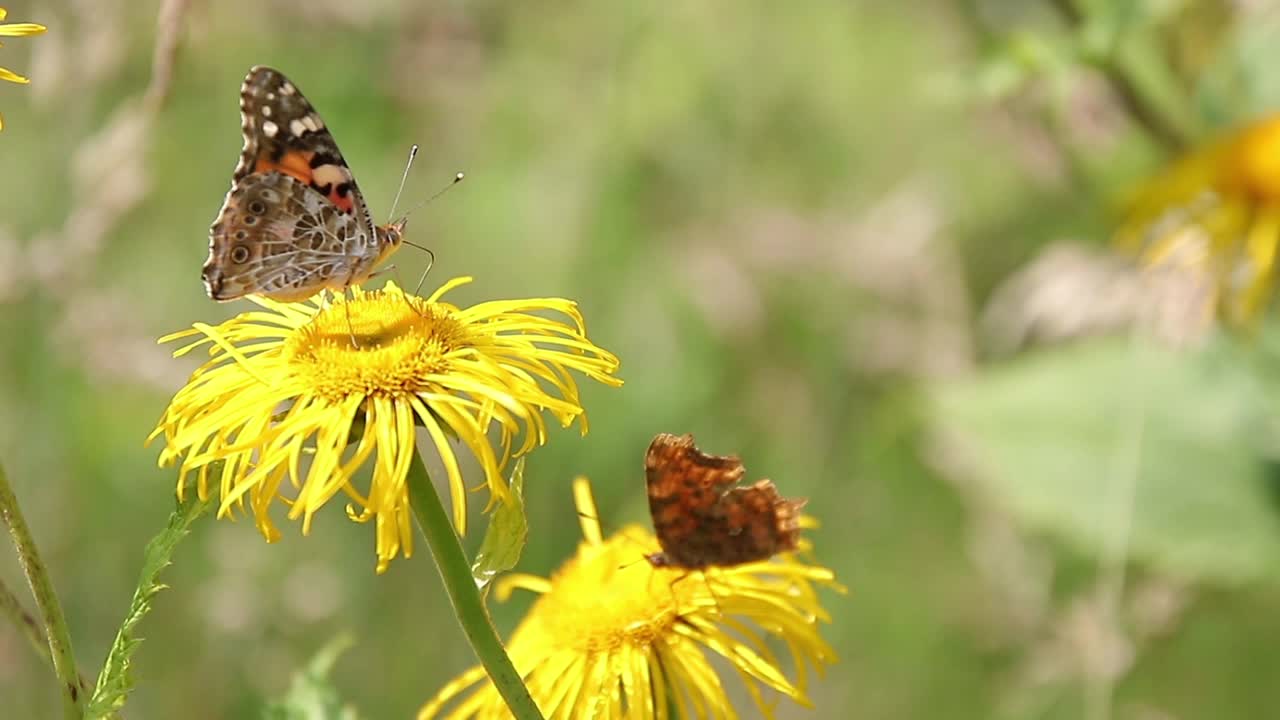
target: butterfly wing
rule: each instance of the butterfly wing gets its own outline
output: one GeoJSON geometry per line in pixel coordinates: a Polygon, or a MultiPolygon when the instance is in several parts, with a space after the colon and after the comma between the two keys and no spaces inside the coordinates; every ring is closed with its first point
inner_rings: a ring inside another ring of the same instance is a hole
{"type": "Polygon", "coordinates": [[[210,298],[229,301],[247,294],[260,294],[282,300],[303,299],[326,287],[337,290],[367,278],[379,260],[379,235],[350,170],[320,116],[293,83],[277,70],[260,66],[252,68],[242,85],[240,104],[244,145],[225,201],[210,230],[210,252],[202,273],[210,298]]]}
{"type": "Polygon", "coordinates": [[[806,501],[782,498],[771,481],[762,479],[750,486],[736,487],[745,474],[745,468],[738,457],[709,455],[699,451],[690,435],[678,436],[663,433],[653,440],[646,455],[646,478],[649,501],[656,534],[663,552],[648,557],[654,566],[675,566],[693,569],[715,566],[729,566],[766,559],[777,553],[795,549],[799,538],[799,513],[806,501]]]}
{"type": "Polygon", "coordinates": [[[715,537],[715,507],[724,491],[741,480],[746,470],[737,457],[706,455],[697,449],[690,435],[661,434],[652,441],[645,458],[647,493],[656,535],[663,552],[658,564],[668,564],[686,567],[701,567],[712,563],[718,549],[719,539],[715,537]]]}
{"type": "Polygon", "coordinates": [[[340,211],[293,177],[275,172],[249,174],[230,191],[212,234],[210,257],[204,269],[204,278],[210,297],[219,300],[230,300],[250,294],[257,294],[283,301],[305,300],[326,286],[336,290],[345,287],[352,275],[353,261],[361,251],[361,236],[368,237],[353,217],[340,211]]]}
{"type": "Polygon", "coordinates": [[[794,550],[798,543],[800,530],[799,521],[800,511],[807,501],[782,498],[770,480],[760,480],[750,486],[734,488],[722,496],[713,510],[711,524],[713,535],[731,540],[721,545],[715,564],[728,566],[767,559],[777,553],[794,550]]]}

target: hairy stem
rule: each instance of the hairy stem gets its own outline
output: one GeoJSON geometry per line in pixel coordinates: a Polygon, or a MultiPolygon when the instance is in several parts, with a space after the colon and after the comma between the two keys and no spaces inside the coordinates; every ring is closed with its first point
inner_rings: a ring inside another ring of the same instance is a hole
{"type": "Polygon", "coordinates": [[[47,570],[40,557],[34,541],[23,517],[16,497],[2,468],[0,468],[0,517],[8,528],[18,554],[18,559],[33,594],[48,643],[54,670],[60,684],[65,718],[78,720],[83,716],[84,698],[67,625],[47,570]]]}
{"type": "Polygon", "coordinates": [[[21,600],[0,580],[0,610],[27,639],[36,653],[42,657],[46,663],[51,663],[51,659],[48,642],[40,626],[39,620],[22,606],[21,600]]]}

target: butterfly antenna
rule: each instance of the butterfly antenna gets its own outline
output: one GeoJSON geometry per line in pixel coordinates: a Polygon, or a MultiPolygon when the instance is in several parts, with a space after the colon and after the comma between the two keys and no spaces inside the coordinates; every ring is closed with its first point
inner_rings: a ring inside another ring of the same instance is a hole
{"type": "MultiPolygon", "coordinates": [[[[412,294],[416,296],[420,293],[428,274],[434,265],[436,257],[434,252],[426,247],[401,238],[402,243],[423,251],[429,255],[429,262],[419,279],[412,294]]],[[[412,213],[434,200],[459,182],[463,180],[465,176],[463,172],[458,172],[450,182],[431,196],[404,214],[397,222],[402,224],[412,213]]],[[[405,300],[413,311],[420,316],[425,316],[422,311],[412,304],[405,295],[405,300]]],[[[419,146],[415,144],[411,151],[409,162],[411,164],[419,146]]],[[[398,191],[396,197],[396,203],[393,203],[393,211],[392,215],[394,218],[394,208],[400,198],[400,191],[398,191]]],[[[402,178],[400,190],[402,191],[404,186],[404,178],[402,178]]],[[[406,167],[405,177],[408,173],[408,167],[406,167]]]]}
{"type": "Polygon", "coordinates": [[[459,171],[451,181],[431,196],[421,202],[405,213],[401,218],[402,220],[431,202],[438,198],[453,187],[462,181],[465,177],[465,173],[459,171]]]}
{"type": "MultiPolygon", "coordinates": [[[[641,562],[648,562],[652,564],[649,556],[653,551],[651,547],[641,542],[629,534],[622,534],[623,539],[639,548],[641,552],[641,556],[636,559],[618,566],[618,570],[626,569],[641,562]]],[[[591,516],[578,512],[579,516],[583,517],[590,518],[591,516]]]]}
{"type": "Polygon", "coordinates": [[[395,213],[399,200],[407,182],[407,178],[419,149],[419,145],[415,143],[411,147],[404,171],[396,194],[394,197],[388,220],[389,222],[395,218],[395,213]]]}

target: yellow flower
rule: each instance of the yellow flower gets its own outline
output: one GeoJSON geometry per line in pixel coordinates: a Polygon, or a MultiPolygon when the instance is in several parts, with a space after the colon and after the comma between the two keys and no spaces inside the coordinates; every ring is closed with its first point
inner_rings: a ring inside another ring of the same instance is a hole
{"type": "Polygon", "coordinates": [[[1246,323],[1258,317],[1270,297],[1276,274],[1277,248],[1280,244],[1280,113],[1240,129],[1184,157],[1136,192],[1119,236],[1120,244],[1138,252],[1145,265],[1184,271],[1209,282],[1212,289],[1210,309],[1216,309],[1229,324],[1246,323]]]}
{"type": "MultiPolygon", "coordinates": [[[[4,23],[7,13],[6,8],[0,7],[0,36],[26,36],[40,34],[46,32],[47,27],[34,23],[4,23]]],[[[0,66],[0,80],[23,84],[29,83],[29,79],[0,66]]],[[[0,130],[3,130],[3,119],[0,115],[0,130]]]]}
{"type": "Polygon", "coordinates": [[[458,277],[425,299],[408,295],[392,283],[380,291],[353,290],[353,298],[287,303],[252,297],[264,310],[244,313],[215,327],[200,323],[160,341],[200,338],[174,352],[176,357],[208,344],[211,358],[174,397],[150,438],[165,435],[161,466],[180,460],[179,497],[189,473],[196,472],[199,497],[208,498],[212,481],[220,494],[219,518],[247,505],[268,542],[280,536],[268,512],[277,499],[289,506],[289,519],[302,518],[305,535],[314,513],[340,492],[348,496],[347,514],[358,523],[374,519],[379,573],[401,552],[412,554],[412,535],[405,477],[416,446],[415,424],[424,426],[448,473],[455,527],[465,533],[466,489],[450,438],[457,437],[478,460],[494,503],[508,492],[502,473],[509,459],[546,442],[545,409],[566,427],[579,418],[583,434],[588,428],[571,370],[616,387],[617,358],[589,342],[576,303],[562,299],[494,300],[463,309],[439,300],[445,292],[472,279],[458,277]],[[374,469],[365,491],[356,487],[356,472],[371,461],[374,469]],[[547,311],[565,314],[571,323],[532,314],[547,311]],[[496,425],[498,442],[491,444],[487,432],[496,425]],[[293,488],[288,498],[281,489],[286,477],[293,488]]]}
{"type": "MultiPolygon", "coordinates": [[[[817,585],[844,592],[829,569],[804,563],[793,554],[779,555],[775,560],[689,573],[676,569],[654,569],[643,557],[659,548],[652,534],[635,524],[604,540],[587,480],[578,478],[573,485],[584,537],[576,555],[548,579],[516,574],[499,580],[496,591],[502,601],[517,587],[541,593],[507,645],[509,654],[546,718],[632,719],[702,717],[737,718],[716,668],[729,666],[738,674],[763,717],[772,718],[774,709],[764,690],[769,689],[809,707],[806,691],[808,668],[820,672],[837,658],[818,633],[818,622],[830,619],[816,597],[817,585]],[[786,646],[796,679],[788,679],[771,644],[786,646]],[[713,664],[710,654],[724,661],[713,664]]],[[[450,720],[495,720],[511,716],[481,667],[476,666],[447,684],[419,712],[418,720],[433,720],[456,700],[446,717],[450,720]]]]}

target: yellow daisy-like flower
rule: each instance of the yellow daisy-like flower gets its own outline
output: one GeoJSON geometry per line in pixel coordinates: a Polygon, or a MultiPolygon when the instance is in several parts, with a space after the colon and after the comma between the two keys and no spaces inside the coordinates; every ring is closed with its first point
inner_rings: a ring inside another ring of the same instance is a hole
{"type": "MultiPolygon", "coordinates": [[[[48,30],[45,26],[34,23],[3,23],[8,14],[6,8],[0,7],[0,36],[25,36],[41,34],[48,30]]],[[[29,83],[29,79],[0,66],[0,80],[23,84],[29,83]]],[[[0,130],[3,130],[3,117],[0,115],[0,130]]]]}
{"type": "Polygon", "coordinates": [[[458,277],[425,299],[411,296],[392,283],[380,291],[353,290],[354,298],[287,303],[252,297],[264,310],[244,313],[215,327],[201,323],[160,341],[200,338],[174,352],[176,357],[208,344],[211,358],[174,397],[151,437],[165,436],[161,466],[182,459],[177,491],[181,497],[187,477],[195,471],[199,496],[207,499],[214,481],[220,494],[219,518],[247,504],[259,529],[269,542],[280,536],[268,513],[278,499],[289,506],[289,519],[302,518],[305,535],[314,513],[340,492],[348,496],[348,516],[357,521],[375,520],[379,573],[401,552],[412,554],[412,534],[405,478],[417,444],[416,424],[424,426],[447,471],[455,527],[465,533],[466,489],[450,437],[457,437],[479,461],[494,503],[509,492],[502,474],[508,460],[545,442],[544,409],[566,427],[579,419],[583,434],[588,428],[571,370],[616,387],[617,358],[588,341],[583,320],[573,301],[551,298],[484,302],[464,309],[439,300],[444,293],[472,279],[458,277]],[[356,487],[355,473],[371,461],[374,469],[365,492],[356,487]],[[567,316],[569,323],[533,314],[551,311],[567,316]],[[281,489],[286,478],[293,489],[287,498],[281,489]],[[487,432],[497,427],[497,443],[491,443],[487,432]]]}
{"type": "MultiPolygon", "coordinates": [[[[794,554],[784,554],[767,561],[690,573],[675,569],[654,569],[643,557],[659,548],[653,534],[634,524],[605,540],[602,535],[588,482],[580,477],[573,485],[584,537],[576,555],[548,579],[516,573],[497,582],[498,599],[506,599],[515,587],[541,593],[509,642],[507,651],[545,717],[643,720],[692,717],[737,718],[711,656],[716,656],[738,674],[763,717],[774,718],[774,708],[764,692],[768,688],[806,707],[807,672],[835,662],[834,652],[820,637],[817,624],[830,619],[816,596],[819,585],[843,592],[830,569],[804,563],[794,554]],[[787,648],[796,678],[788,680],[778,656],[769,648],[771,638],[787,648]]],[[[468,670],[440,690],[419,712],[418,720],[497,720],[511,715],[481,666],[468,670]]]]}
{"type": "Polygon", "coordinates": [[[1216,309],[1229,324],[1246,323],[1256,318],[1269,300],[1275,282],[1277,250],[1280,245],[1280,113],[1242,128],[1186,156],[1162,174],[1145,184],[1134,196],[1119,236],[1121,245],[1138,252],[1145,265],[1176,269],[1207,280],[1212,288],[1209,310],[1216,309]]]}

